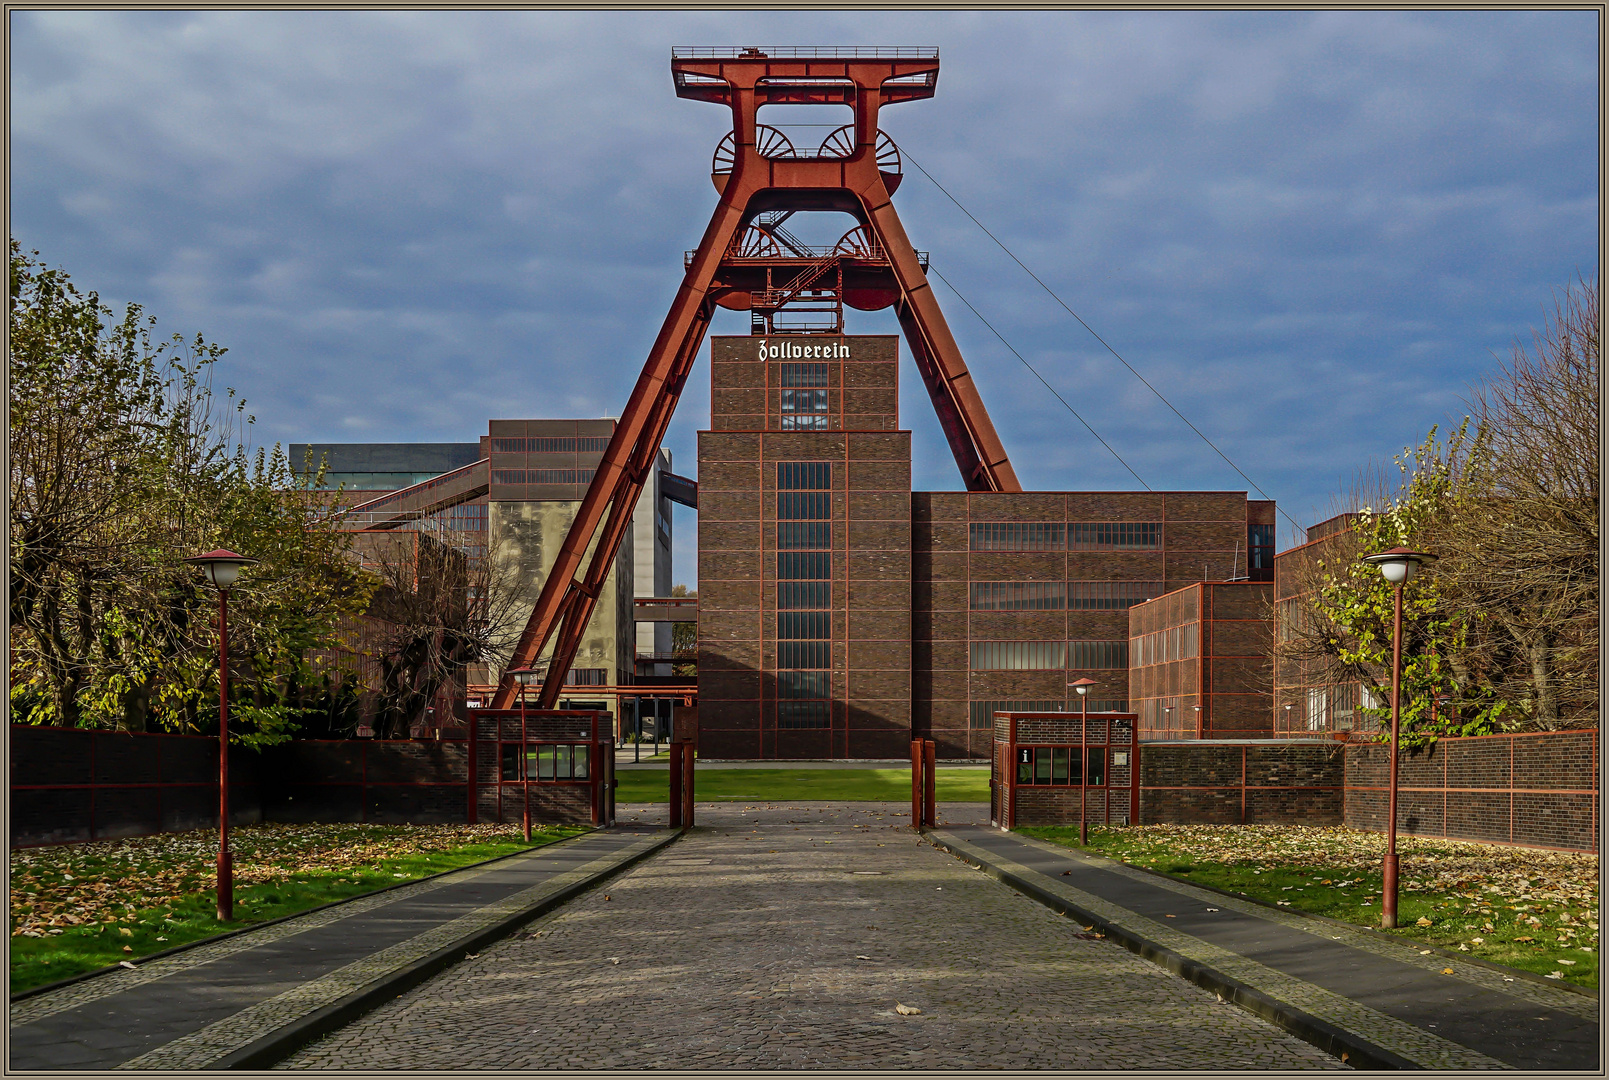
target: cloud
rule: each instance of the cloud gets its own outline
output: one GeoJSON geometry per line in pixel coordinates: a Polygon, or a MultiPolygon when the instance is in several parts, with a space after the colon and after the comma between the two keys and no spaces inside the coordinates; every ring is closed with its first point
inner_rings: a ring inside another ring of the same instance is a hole
{"type": "MultiPolygon", "coordinates": [[[[1321,509],[1358,464],[1392,454],[1461,409],[1464,391],[1541,318],[1553,290],[1597,269],[1597,14],[1588,11],[966,12],[129,11],[14,12],[12,41],[13,233],[111,301],[137,300],[172,328],[227,344],[228,380],[251,399],[261,441],[469,441],[491,416],[618,413],[714,206],[708,161],[729,120],[721,107],[675,99],[667,65],[672,44],[755,42],[938,44],[944,61],[935,99],[889,108],[881,119],[908,159],[896,204],[915,244],[1154,488],[1243,489],[1247,484],[967,218],[920,170],[927,170],[1213,441],[1300,520],[1321,509]]],[[[1050,488],[1133,488],[1132,476],[942,284],[935,288],[1024,483],[1050,488]]],[[[960,482],[914,369],[905,367],[902,409],[914,436],[916,485],[954,489],[960,482]]],[[[699,368],[666,440],[682,471],[692,473],[709,397],[699,368]]],[[[887,312],[857,317],[859,332],[897,333],[887,312]]],[[[721,313],[713,332],[746,333],[742,316],[721,313]]]]}

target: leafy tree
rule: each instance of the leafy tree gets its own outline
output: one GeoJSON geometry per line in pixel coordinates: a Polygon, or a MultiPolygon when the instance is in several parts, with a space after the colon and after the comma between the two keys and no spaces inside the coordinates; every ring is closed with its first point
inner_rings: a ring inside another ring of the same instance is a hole
{"type": "Polygon", "coordinates": [[[251,457],[236,439],[236,424],[253,422],[231,389],[216,416],[209,372],[226,351],[201,337],[156,339],[155,320],[131,303],[117,322],[95,293],[81,294],[62,270],[46,268],[11,241],[10,429],[12,715],[25,722],[141,730],[194,730],[216,723],[216,596],[184,558],[222,545],[262,561],[231,593],[231,706],[243,743],[283,740],[318,693],[305,679],[308,651],[335,643],[342,618],[364,609],[372,588],[310,495],[317,475],[294,475],[280,450],[251,457]]]}
{"type": "Polygon", "coordinates": [[[1559,302],[1548,325],[1476,393],[1471,416],[1443,443],[1434,428],[1423,443],[1396,458],[1397,482],[1364,476],[1354,490],[1356,510],[1345,533],[1326,539],[1322,556],[1306,566],[1293,563],[1295,602],[1280,614],[1280,650],[1312,684],[1358,682],[1376,701],[1360,711],[1383,722],[1389,715],[1393,589],[1362,557],[1402,545],[1438,554],[1404,589],[1401,714],[1405,745],[1444,736],[1596,725],[1598,701],[1598,313],[1596,284],[1583,281],[1559,302]]]}

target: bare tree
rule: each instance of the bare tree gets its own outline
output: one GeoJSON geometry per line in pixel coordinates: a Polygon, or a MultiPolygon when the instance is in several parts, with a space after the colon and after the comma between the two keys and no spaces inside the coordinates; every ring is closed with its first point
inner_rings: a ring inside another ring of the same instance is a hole
{"type": "Polygon", "coordinates": [[[435,700],[461,695],[466,671],[472,666],[494,660],[510,652],[524,626],[520,614],[530,606],[529,583],[519,580],[488,553],[473,555],[425,530],[358,534],[365,563],[381,580],[369,613],[381,622],[373,645],[378,697],[375,730],[379,737],[406,738],[435,700]]]}
{"type": "Polygon", "coordinates": [[[1599,311],[1596,281],[1581,281],[1556,301],[1553,316],[1528,346],[1517,343],[1508,362],[1474,393],[1471,404],[1479,435],[1461,495],[1434,535],[1442,558],[1434,571],[1447,601],[1467,616],[1467,647],[1461,661],[1499,699],[1509,703],[1513,727],[1544,729],[1595,723],[1598,706],[1599,430],[1599,311]]]}

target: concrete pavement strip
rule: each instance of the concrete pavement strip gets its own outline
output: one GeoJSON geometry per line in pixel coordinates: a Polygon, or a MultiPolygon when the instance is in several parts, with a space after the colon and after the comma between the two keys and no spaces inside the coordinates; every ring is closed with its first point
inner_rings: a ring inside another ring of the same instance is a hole
{"type": "Polygon", "coordinates": [[[1106,858],[982,826],[927,829],[930,842],[1052,909],[1073,916],[1110,939],[1360,1068],[1596,1070],[1600,1052],[1597,997],[1504,973],[1502,968],[1439,955],[1424,956],[1411,944],[1368,931],[1273,908],[1139,870],[1106,858]]]}
{"type": "Polygon", "coordinates": [[[12,1005],[10,1065],[13,1070],[170,1069],[261,1068],[405,991],[533,918],[571,899],[678,839],[680,830],[619,828],[589,833],[510,858],[438,876],[415,888],[364,898],[161,959],[12,1005]]]}

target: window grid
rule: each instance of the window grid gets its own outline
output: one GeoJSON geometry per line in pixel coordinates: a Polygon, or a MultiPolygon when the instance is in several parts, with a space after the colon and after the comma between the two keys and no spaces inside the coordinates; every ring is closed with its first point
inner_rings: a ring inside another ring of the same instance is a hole
{"type": "Polygon", "coordinates": [[[1128,655],[1129,641],[1124,640],[1081,640],[1069,642],[1069,666],[1070,670],[1126,669],[1128,665],[1128,655]]]}
{"type": "Polygon", "coordinates": [[[1164,581],[1076,581],[1068,583],[1067,608],[1077,610],[1117,610],[1126,609],[1162,595],[1166,591],[1164,581]]]}
{"type": "Polygon", "coordinates": [[[826,388],[829,384],[829,363],[783,363],[778,365],[779,371],[779,386],[787,388],[826,388]]]}
{"type": "Polygon", "coordinates": [[[1095,522],[1091,523],[1070,523],[1068,527],[1068,550],[1156,550],[1162,547],[1162,524],[1155,522],[1095,522]]]}
{"type": "Polygon", "coordinates": [[[971,610],[1063,610],[1066,606],[1066,585],[1062,582],[974,582],[971,586],[971,610]]]}
{"type": "Polygon", "coordinates": [[[831,462],[777,462],[777,490],[782,491],[823,491],[831,488],[831,462]]]}
{"type": "MultiPolygon", "coordinates": [[[[1082,781],[1078,746],[1062,746],[1058,747],[1022,747],[1018,749],[1017,780],[1018,786],[1078,786],[1082,781]]],[[[1087,786],[1098,787],[1106,783],[1106,759],[1108,747],[1103,746],[1086,747],[1088,770],[1087,786]]]]}
{"type": "Polygon", "coordinates": [[[1134,639],[1137,648],[1136,667],[1140,667],[1192,658],[1198,654],[1198,626],[1192,623],[1155,632],[1134,639]]]}
{"type": "Polygon", "coordinates": [[[499,469],[492,471],[491,478],[493,483],[500,484],[590,484],[595,473],[594,469],[568,470],[545,469],[525,470],[515,470],[499,469]]]}
{"type": "Polygon", "coordinates": [[[530,438],[510,437],[496,437],[491,439],[491,451],[498,453],[589,453],[606,451],[610,439],[606,437],[534,437],[530,438]]]}
{"type": "MultiPolygon", "coordinates": [[[[831,611],[831,543],[831,462],[778,462],[777,467],[777,573],[776,654],[777,724],[780,729],[824,729],[830,727],[831,611]]],[[[826,369],[826,365],[804,364],[796,367],[826,369]]],[[[819,391],[821,402],[825,408],[825,391],[819,391]]]]}
{"type": "Polygon", "coordinates": [[[994,713],[998,711],[1017,712],[1038,712],[1065,711],[1065,703],[1061,701],[1006,701],[984,700],[970,702],[970,728],[975,729],[987,729],[992,727],[994,713]]]}
{"type": "Polygon", "coordinates": [[[970,524],[970,548],[974,551],[1059,551],[1065,549],[1065,525],[1061,523],[1023,522],[985,522],[970,524]]]}
{"type": "Polygon", "coordinates": [[[973,641],[971,645],[971,669],[976,670],[1056,670],[1066,668],[1067,643],[1056,641],[973,641]]]}

